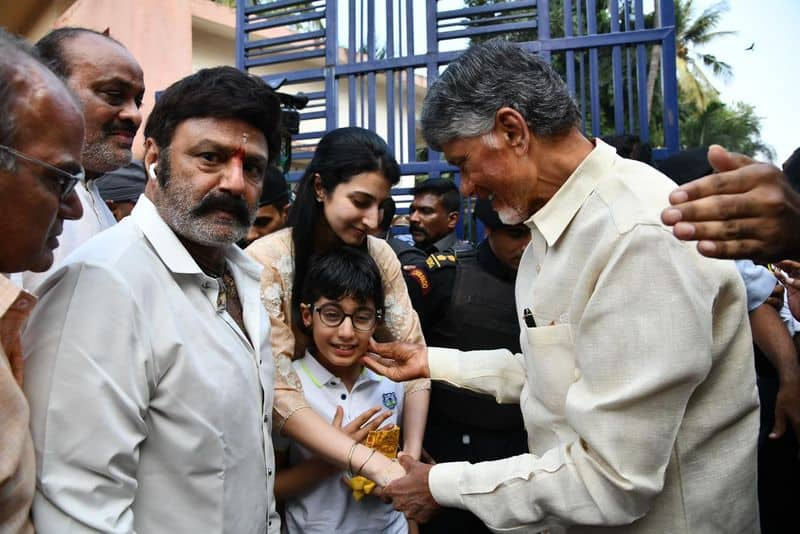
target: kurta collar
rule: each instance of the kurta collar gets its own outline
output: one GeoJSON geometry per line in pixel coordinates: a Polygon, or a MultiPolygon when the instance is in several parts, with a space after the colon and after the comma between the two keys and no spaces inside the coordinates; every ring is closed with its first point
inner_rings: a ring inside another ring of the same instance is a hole
{"type": "MultiPolygon", "coordinates": [[[[317,360],[310,352],[306,351],[305,355],[300,361],[300,365],[302,370],[317,387],[329,386],[341,384],[342,381],[322,365],[317,360]]],[[[380,381],[383,377],[375,373],[366,367],[363,368],[353,387],[355,388],[360,383],[368,381],[380,381]]]]}
{"type": "MultiPolygon", "coordinates": [[[[159,256],[170,271],[177,274],[204,274],[200,267],[185,248],[172,229],[164,222],[153,203],[145,195],[141,195],[130,215],[135,223],[140,228],[159,256]]],[[[248,274],[256,278],[260,277],[262,267],[248,256],[235,245],[231,244],[225,247],[225,258],[248,274]]]]}
{"type": "Polygon", "coordinates": [[[549,247],[554,246],[580,208],[589,196],[595,189],[600,180],[607,175],[608,171],[613,165],[617,157],[615,149],[599,139],[595,139],[595,147],[580,164],[552,198],[526,221],[527,226],[538,228],[545,239],[549,247]]]}

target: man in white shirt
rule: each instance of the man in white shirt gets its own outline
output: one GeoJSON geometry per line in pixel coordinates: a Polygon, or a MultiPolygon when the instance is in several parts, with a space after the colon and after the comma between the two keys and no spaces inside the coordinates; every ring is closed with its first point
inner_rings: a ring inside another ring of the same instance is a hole
{"type": "Polygon", "coordinates": [[[270,533],[280,531],[273,496],[274,456],[269,434],[274,389],[268,318],[258,296],[260,268],[233,244],[245,234],[254,216],[268,162],[279,156],[279,104],[273,92],[259,79],[229,67],[202,70],[170,86],[158,101],[147,123],[145,163],[150,178],[147,191],[128,218],[82,245],[42,287],[41,305],[24,333],[29,379],[24,386],[31,405],[31,427],[39,470],[33,512],[35,527],[42,532],[137,532],[270,533]]]}
{"type": "Polygon", "coordinates": [[[499,350],[465,352],[398,344],[374,345],[375,352],[398,360],[394,368],[371,362],[370,366],[399,381],[419,374],[494,395],[499,402],[520,402],[531,453],[493,462],[422,464],[403,458],[408,475],[386,486],[384,493],[409,517],[424,520],[440,505],[468,509],[480,517],[494,532],[535,532],[548,527],[557,531],[654,533],[759,532],[756,492],[756,443],[759,415],[744,287],[733,263],[703,258],[692,245],[676,240],[658,216],[674,183],[644,163],[622,159],[605,142],[587,140],[578,129],[580,117],[563,81],[546,62],[515,44],[494,40],[471,49],[451,64],[429,91],[422,112],[422,130],[427,142],[461,170],[462,194],[493,198],[493,206],[505,224],[527,223],[533,237],[521,260],[514,295],[521,328],[522,356],[499,350]]]}
{"type": "Polygon", "coordinates": [[[31,534],[34,530],[29,516],[35,490],[35,459],[29,427],[29,408],[22,389],[24,378],[24,362],[20,339],[21,331],[36,302],[36,298],[18,287],[3,274],[27,269],[46,270],[53,261],[52,249],[57,245],[63,221],[81,217],[81,205],[73,189],[81,175],[80,158],[83,136],[82,115],[74,96],[57,77],[38,61],[32,48],[21,39],[0,29],[0,169],[0,284],[0,430],[0,532],[8,534],[31,534]]]}
{"type": "Polygon", "coordinates": [[[106,34],[83,28],[66,27],[53,30],[37,42],[36,48],[45,63],[74,91],[83,107],[86,130],[82,159],[86,177],[75,189],[83,207],[84,215],[81,219],[65,222],[59,248],[54,251],[55,258],[52,267],[43,273],[25,272],[22,276],[24,288],[33,291],[51,273],[60,267],[63,259],[91,237],[115,224],[116,220],[99,193],[95,180],[106,173],[130,163],[132,155],[131,146],[142,119],[140,108],[144,92],[143,72],[137,61],[123,45],[106,34]]]}

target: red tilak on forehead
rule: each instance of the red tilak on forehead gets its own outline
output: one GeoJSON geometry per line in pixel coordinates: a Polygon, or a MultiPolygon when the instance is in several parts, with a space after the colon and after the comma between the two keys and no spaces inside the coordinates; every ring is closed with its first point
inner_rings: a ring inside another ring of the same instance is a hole
{"type": "Polygon", "coordinates": [[[244,147],[241,146],[232,152],[231,157],[237,159],[241,162],[243,161],[246,155],[244,148],[244,147]]]}

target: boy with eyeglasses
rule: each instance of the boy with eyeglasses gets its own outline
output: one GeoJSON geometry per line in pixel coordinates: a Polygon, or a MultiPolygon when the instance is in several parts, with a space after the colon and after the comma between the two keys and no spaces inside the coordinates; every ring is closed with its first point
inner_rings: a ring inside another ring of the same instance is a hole
{"type": "MultiPolygon", "coordinates": [[[[384,298],[380,270],[365,250],[344,246],[315,258],[307,274],[299,317],[314,343],[304,356],[293,363],[311,407],[321,415],[344,427],[358,442],[365,433],[361,423],[381,408],[386,412],[376,420],[384,422],[383,431],[401,421],[404,398],[403,385],[377,375],[362,365],[361,360],[383,312],[384,298]]],[[[285,502],[285,524],[289,533],[371,532],[404,533],[408,531],[407,520],[390,505],[370,494],[360,499],[362,486],[352,483],[375,452],[370,454],[362,465],[350,465],[344,480],[340,471],[318,459],[296,442],[274,435],[278,469],[275,484],[276,499],[285,502]]],[[[380,424],[372,421],[373,428],[380,424]]]]}

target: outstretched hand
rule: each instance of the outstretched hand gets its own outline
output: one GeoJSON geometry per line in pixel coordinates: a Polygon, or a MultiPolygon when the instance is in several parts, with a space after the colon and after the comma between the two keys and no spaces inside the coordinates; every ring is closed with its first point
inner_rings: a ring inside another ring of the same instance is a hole
{"type": "Polygon", "coordinates": [[[423,345],[399,342],[379,343],[372,338],[368,349],[373,355],[362,357],[362,363],[375,372],[397,382],[405,381],[418,378],[430,378],[430,370],[428,365],[427,348],[423,345]]]}
{"type": "Polygon", "coordinates": [[[716,173],[685,184],[671,193],[668,199],[672,205],[661,213],[662,223],[673,226],[673,234],[681,240],[696,240],[699,252],[706,256],[720,258],[749,258],[766,261],[775,261],[788,257],[800,257],[800,234],[796,230],[800,222],[800,195],[794,192],[783,173],[772,165],[756,162],[745,156],[730,152],[719,146],[709,147],[708,158],[716,173]]]}

